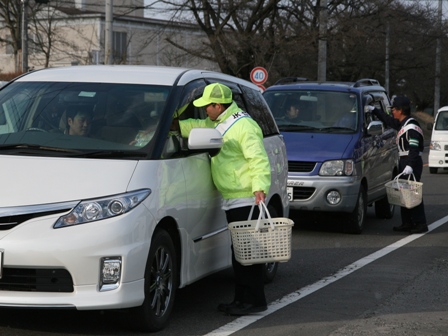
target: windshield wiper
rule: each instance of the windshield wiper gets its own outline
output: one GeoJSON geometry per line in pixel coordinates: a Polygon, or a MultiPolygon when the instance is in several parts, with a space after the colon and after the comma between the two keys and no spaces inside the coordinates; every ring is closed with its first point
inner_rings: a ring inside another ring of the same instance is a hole
{"type": "Polygon", "coordinates": [[[81,153],[81,151],[73,149],[62,148],[56,147],[52,147],[30,144],[25,144],[21,143],[19,144],[4,144],[0,145],[0,151],[7,150],[19,150],[20,153],[27,153],[26,149],[27,150],[40,151],[48,151],[52,152],[69,153],[77,154],[81,153]]]}
{"type": "Polygon", "coordinates": [[[18,153],[23,154],[34,154],[37,152],[47,151],[48,152],[70,154],[70,156],[77,157],[102,158],[111,158],[134,157],[143,157],[148,156],[146,152],[139,150],[104,150],[86,151],[75,149],[71,149],[54,147],[50,147],[38,145],[26,144],[6,144],[0,145],[0,152],[2,151],[13,150],[18,153]]]}
{"type": "Polygon", "coordinates": [[[318,129],[318,128],[306,125],[301,125],[289,124],[287,125],[278,125],[278,128],[282,131],[290,132],[308,130],[314,130],[318,129]]]}
{"type": "Polygon", "coordinates": [[[319,130],[324,132],[337,131],[348,131],[352,132],[356,131],[352,128],[347,127],[331,126],[333,127],[328,127],[320,128],[319,130]]]}
{"type": "Polygon", "coordinates": [[[92,158],[113,158],[134,157],[145,157],[149,154],[141,150],[99,150],[97,151],[85,152],[78,156],[92,158]]]}

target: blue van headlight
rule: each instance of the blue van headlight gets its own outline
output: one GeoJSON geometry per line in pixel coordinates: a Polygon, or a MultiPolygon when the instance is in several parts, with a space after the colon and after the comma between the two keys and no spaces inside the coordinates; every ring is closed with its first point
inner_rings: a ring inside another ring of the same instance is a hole
{"type": "Polygon", "coordinates": [[[333,160],[331,161],[327,161],[323,163],[320,169],[319,174],[319,175],[324,176],[350,176],[354,174],[354,161],[352,160],[333,160]]]}
{"type": "Polygon", "coordinates": [[[127,212],[128,212],[134,208],[150,195],[151,191],[149,188],[107,197],[82,201],[75,206],[69,213],[59,218],[54,225],[54,228],[60,228],[92,222],[112,217],[118,216],[127,212]]]}

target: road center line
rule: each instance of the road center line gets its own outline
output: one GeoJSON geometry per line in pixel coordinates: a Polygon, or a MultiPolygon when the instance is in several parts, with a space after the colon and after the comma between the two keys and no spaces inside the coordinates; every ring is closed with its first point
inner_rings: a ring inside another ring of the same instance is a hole
{"type": "MultiPolygon", "coordinates": [[[[304,287],[283,297],[269,304],[267,310],[258,314],[243,316],[203,336],[227,336],[232,334],[284,307],[297,301],[323,288],[380,258],[402,247],[426,234],[425,232],[421,234],[412,234],[361,259],[341,269],[335,273],[327,277],[322,279],[315,283],[304,287]]],[[[444,224],[448,221],[448,216],[445,216],[428,226],[428,232],[430,232],[444,224]]]]}

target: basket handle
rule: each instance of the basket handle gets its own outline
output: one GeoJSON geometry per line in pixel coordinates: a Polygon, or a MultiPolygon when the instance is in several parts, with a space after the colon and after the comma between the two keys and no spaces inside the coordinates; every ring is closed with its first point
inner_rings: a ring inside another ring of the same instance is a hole
{"type": "MultiPolygon", "coordinates": [[[[395,181],[397,186],[396,187],[398,190],[399,188],[399,184],[398,180],[400,176],[404,174],[403,172],[399,174],[394,178],[394,182],[395,181]]],[[[412,173],[413,180],[416,181],[417,181],[414,174],[412,173]]],[[[408,182],[410,179],[411,175],[408,175],[408,182]]]]}
{"type": "MultiPolygon", "coordinates": [[[[259,231],[260,224],[262,219],[266,219],[268,220],[272,230],[276,230],[270,214],[266,205],[263,201],[260,201],[258,205],[259,209],[259,214],[255,228],[255,231],[259,231]]],[[[249,217],[249,219],[251,219],[253,211],[255,204],[252,207],[249,217]]]]}
{"type": "MultiPolygon", "coordinates": [[[[262,201],[260,201],[258,205],[259,209],[259,217],[260,219],[262,214],[264,219],[266,218],[264,212],[266,212],[270,219],[270,214],[264,202],[262,201]]],[[[254,207],[257,205],[254,203],[251,208],[248,218],[248,220],[252,220],[252,214],[253,216],[254,207]]]]}

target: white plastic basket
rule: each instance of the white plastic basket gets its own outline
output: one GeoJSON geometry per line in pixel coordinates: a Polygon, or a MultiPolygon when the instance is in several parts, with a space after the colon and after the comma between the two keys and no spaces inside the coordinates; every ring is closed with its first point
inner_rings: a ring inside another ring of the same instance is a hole
{"type": "MultiPolygon", "coordinates": [[[[281,262],[285,262],[289,260],[291,256],[291,238],[293,221],[287,218],[271,218],[266,206],[264,203],[259,203],[260,213],[257,220],[252,220],[233,222],[228,225],[231,234],[235,258],[241,265],[249,265],[262,263],[281,262]]],[[[253,206],[248,218],[252,218],[253,206]]]]}
{"type": "Polygon", "coordinates": [[[394,178],[394,180],[390,181],[385,184],[386,188],[387,195],[389,203],[392,204],[408,208],[409,209],[418,206],[422,201],[423,183],[415,181],[415,177],[412,173],[414,180],[410,180],[410,175],[408,180],[398,179],[404,173],[401,173],[394,178]]]}

